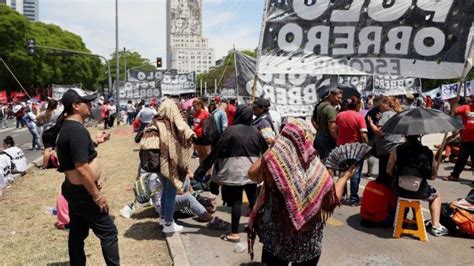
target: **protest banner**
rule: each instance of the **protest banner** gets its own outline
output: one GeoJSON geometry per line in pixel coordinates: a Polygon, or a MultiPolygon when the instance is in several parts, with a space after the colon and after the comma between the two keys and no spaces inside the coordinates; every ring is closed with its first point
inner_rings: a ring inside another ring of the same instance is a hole
{"type": "Polygon", "coordinates": [[[164,71],[146,71],[135,69],[131,69],[127,71],[128,77],[128,81],[154,81],[161,80],[163,76],[164,71]]]}
{"type": "MultiPolygon", "coordinates": [[[[119,81],[119,93],[120,105],[124,105],[130,100],[137,102],[143,99],[148,101],[155,97],[160,98],[161,94],[160,89],[156,85],[154,81],[149,82],[147,81],[139,82],[141,81],[131,81],[127,82],[119,81]]],[[[116,88],[115,83],[113,88],[116,88]]],[[[115,91],[114,94],[115,96],[115,91]]]]}
{"type": "MultiPolygon", "coordinates": [[[[330,84],[331,81],[335,81],[330,76],[299,74],[277,74],[259,73],[257,79],[255,90],[255,97],[262,96],[270,100],[271,108],[279,113],[283,117],[293,116],[296,117],[307,117],[311,116],[315,105],[319,99],[316,91],[322,86],[330,84]]],[[[254,82],[256,66],[255,59],[248,56],[236,50],[236,61],[239,102],[245,102],[249,103],[254,93],[254,82]]]]}
{"type": "Polygon", "coordinates": [[[258,73],[266,73],[352,75],[383,75],[439,79],[447,79],[460,78],[465,72],[464,65],[471,47],[470,34],[474,18],[474,1],[468,0],[435,1],[425,0],[372,1],[368,0],[339,1],[327,0],[287,0],[283,1],[266,0],[265,9],[259,48],[258,73]]]}
{"type": "Polygon", "coordinates": [[[422,92],[421,79],[417,78],[407,78],[392,76],[373,76],[373,89],[372,94],[376,95],[393,96],[405,95],[409,93],[414,94],[418,94],[422,92]]]}
{"type": "Polygon", "coordinates": [[[58,100],[60,100],[65,92],[69,90],[70,89],[81,89],[81,85],[61,85],[53,84],[52,87],[52,98],[58,100]]]}
{"type": "Polygon", "coordinates": [[[338,78],[338,84],[344,85],[358,90],[361,95],[361,96],[365,97],[372,94],[373,86],[373,77],[369,75],[352,76],[344,75],[339,75],[338,78]]]}
{"type": "MultiPolygon", "coordinates": [[[[457,96],[457,92],[459,88],[460,84],[459,82],[457,83],[442,85],[441,88],[442,98],[445,100],[454,98],[457,96]]],[[[464,83],[466,87],[467,96],[471,96],[471,86],[474,82],[468,81],[464,83]]],[[[460,93],[460,97],[465,97],[464,88],[463,86],[460,93]]]]}
{"type": "Polygon", "coordinates": [[[161,89],[162,95],[177,95],[189,93],[196,93],[195,72],[191,73],[180,74],[174,73],[164,73],[161,80],[159,81],[161,89]]]}

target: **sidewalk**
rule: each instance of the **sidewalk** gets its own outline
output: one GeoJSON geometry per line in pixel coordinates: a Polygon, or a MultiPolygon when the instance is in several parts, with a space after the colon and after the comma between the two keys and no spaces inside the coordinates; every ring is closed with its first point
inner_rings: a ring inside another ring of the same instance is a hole
{"type": "MultiPolygon", "coordinates": [[[[392,239],[393,228],[379,229],[369,229],[359,226],[359,208],[355,207],[341,206],[335,210],[334,214],[328,221],[324,229],[323,250],[319,265],[431,265],[474,265],[474,256],[472,239],[456,237],[436,237],[429,235],[429,242],[425,243],[406,237],[399,239],[392,239]]],[[[184,255],[178,259],[184,259],[191,265],[243,265],[251,262],[247,250],[243,253],[237,253],[233,251],[236,244],[221,240],[219,236],[227,231],[208,230],[205,223],[200,223],[191,218],[178,220],[178,223],[184,226],[184,231],[179,234],[175,234],[168,242],[181,241],[184,249],[176,253],[184,255]]],[[[469,183],[446,182],[439,179],[431,182],[440,192],[444,202],[455,200],[459,197],[466,195],[470,188],[469,183]]],[[[215,215],[230,222],[230,207],[223,207],[220,194],[217,198],[217,210],[215,215]]],[[[441,143],[443,134],[424,136],[423,143],[433,149],[433,144],[441,143]]],[[[241,243],[246,247],[246,235],[243,231],[248,219],[246,206],[241,214],[245,215],[240,219],[241,243]]],[[[262,246],[257,240],[254,247],[255,257],[253,262],[260,262],[262,246]]],[[[453,166],[443,164],[440,170],[440,177],[450,173],[446,170],[453,166]]],[[[474,180],[469,171],[465,171],[462,176],[470,181],[474,180]]],[[[426,213],[428,206],[425,202],[424,220],[430,219],[429,212],[426,213]]],[[[193,170],[197,165],[197,159],[193,159],[192,164],[193,170]]],[[[368,182],[365,178],[361,183],[362,188],[368,182]]],[[[364,191],[360,188],[359,195],[364,191]]]]}

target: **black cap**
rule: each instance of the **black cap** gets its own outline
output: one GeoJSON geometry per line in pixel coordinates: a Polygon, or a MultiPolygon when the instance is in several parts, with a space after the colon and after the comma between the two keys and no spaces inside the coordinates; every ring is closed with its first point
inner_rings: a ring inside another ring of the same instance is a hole
{"type": "Polygon", "coordinates": [[[74,103],[86,102],[90,102],[95,100],[97,96],[95,93],[89,93],[81,89],[71,89],[67,91],[66,91],[63,96],[62,95],[61,101],[64,106],[69,106],[73,104],[74,103]]]}
{"type": "Polygon", "coordinates": [[[254,102],[254,106],[255,105],[262,108],[269,108],[270,106],[270,102],[269,100],[262,97],[257,98],[254,102]]]}

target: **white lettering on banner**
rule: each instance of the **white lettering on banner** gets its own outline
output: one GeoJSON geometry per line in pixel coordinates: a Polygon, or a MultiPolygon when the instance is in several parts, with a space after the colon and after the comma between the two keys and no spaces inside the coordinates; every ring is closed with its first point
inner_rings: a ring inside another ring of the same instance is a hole
{"type": "MultiPolygon", "coordinates": [[[[413,9],[415,6],[411,0],[393,0],[389,1],[375,0],[370,0],[368,6],[368,16],[375,21],[384,22],[394,21],[399,19],[406,14],[409,9],[413,9]]],[[[293,8],[297,16],[305,20],[315,20],[325,13],[330,6],[332,6],[330,0],[293,0],[293,8]]],[[[416,3],[416,7],[426,11],[434,12],[433,19],[434,22],[445,22],[449,11],[454,1],[450,0],[437,1],[431,0],[418,0],[416,3]]],[[[331,16],[330,22],[356,22],[360,20],[360,14],[365,1],[361,0],[357,1],[353,0],[348,10],[333,10],[331,16]]]]}
{"type": "Polygon", "coordinates": [[[378,87],[382,89],[397,89],[399,90],[413,87],[415,84],[415,79],[413,78],[399,79],[395,77],[385,77],[383,78],[374,78],[374,86],[378,87]]]}
{"type": "Polygon", "coordinates": [[[377,55],[383,52],[388,55],[407,55],[412,46],[418,54],[424,56],[432,56],[437,54],[444,49],[446,36],[441,30],[433,27],[425,28],[415,31],[413,27],[405,26],[396,27],[389,30],[386,39],[381,39],[382,27],[371,26],[360,29],[356,36],[356,26],[315,26],[309,29],[307,35],[308,41],[304,44],[303,28],[295,23],[290,23],[283,26],[280,30],[278,36],[278,45],[280,49],[286,52],[295,52],[303,45],[306,52],[324,55],[330,54],[335,55],[366,54],[370,46],[374,47],[373,54],[377,55]],[[332,29],[333,41],[329,38],[332,29]],[[354,45],[356,38],[359,41],[354,45]],[[375,36],[370,39],[370,36],[375,36]],[[413,39],[412,43],[409,41],[413,39]]]}

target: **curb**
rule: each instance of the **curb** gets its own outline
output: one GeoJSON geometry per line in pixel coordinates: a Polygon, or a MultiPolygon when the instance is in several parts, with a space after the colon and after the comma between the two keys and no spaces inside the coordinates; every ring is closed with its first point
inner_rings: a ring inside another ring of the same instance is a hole
{"type": "Polygon", "coordinates": [[[23,174],[17,173],[18,174],[13,174],[13,180],[15,180],[20,177],[25,175],[29,172],[30,172],[32,168],[36,167],[37,164],[42,163],[43,157],[43,155],[41,155],[41,156],[37,158],[31,162],[27,164],[27,167],[24,173],[23,174]]]}
{"type": "Polygon", "coordinates": [[[187,255],[183,242],[181,238],[180,233],[175,233],[170,235],[166,235],[166,239],[167,245],[169,249],[171,258],[173,262],[173,265],[186,266],[190,266],[191,264],[187,255]]]}

